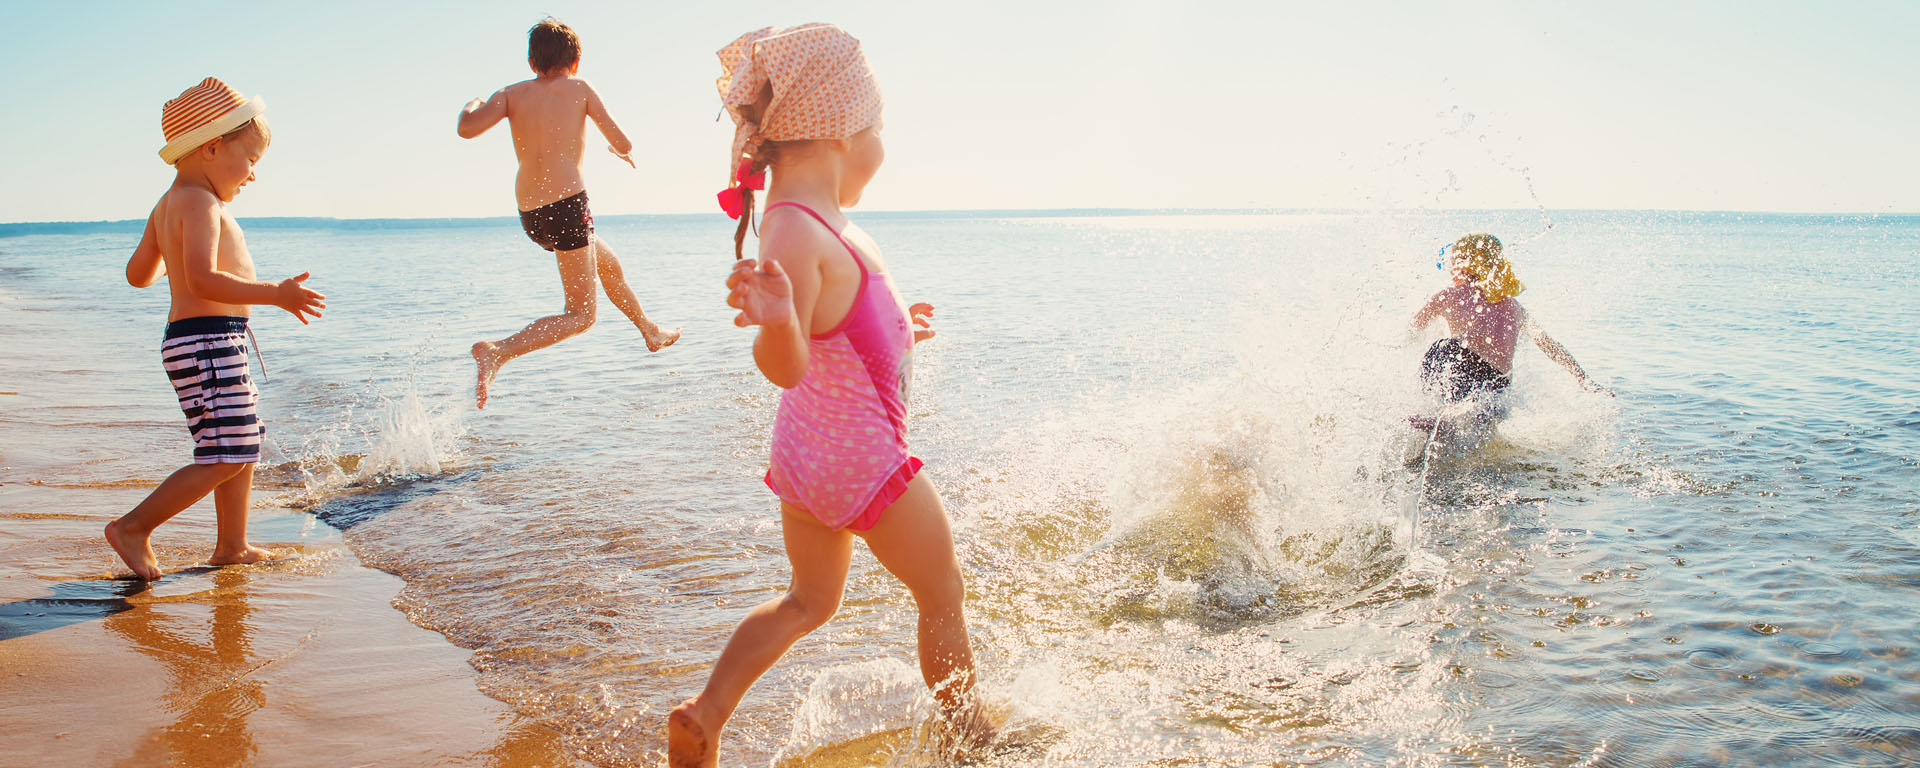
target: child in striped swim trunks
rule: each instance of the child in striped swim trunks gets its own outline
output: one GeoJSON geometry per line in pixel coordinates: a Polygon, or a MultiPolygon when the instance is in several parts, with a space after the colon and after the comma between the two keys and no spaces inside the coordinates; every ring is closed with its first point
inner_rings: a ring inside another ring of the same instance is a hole
{"type": "Polygon", "coordinates": [[[304,323],[324,308],[323,295],[304,286],[305,273],[276,282],[258,281],[241,232],[226,206],[254,176],[254,169],[269,145],[271,136],[259,96],[250,100],[218,80],[210,77],[163,105],[161,158],[176,169],[176,178],[154,208],[125,273],[130,285],[146,287],[167,275],[172,304],[160,355],[187,420],[194,447],[193,463],[173,473],[130,512],[106,526],[105,539],[141,580],[158,579],[162,574],[149,540],[156,527],[212,492],[216,501],[217,537],[210,563],[217,565],[252,563],[272,554],[249,543],[246,533],[253,467],[259,456],[262,431],[256,412],[257,394],[248,372],[249,305],[275,305],[289,311],[304,323]]]}

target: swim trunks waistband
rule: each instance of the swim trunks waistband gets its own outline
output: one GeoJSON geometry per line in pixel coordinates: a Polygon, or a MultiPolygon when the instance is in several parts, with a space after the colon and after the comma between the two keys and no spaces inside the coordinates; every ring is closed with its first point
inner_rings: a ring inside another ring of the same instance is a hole
{"type": "Polygon", "coordinates": [[[250,318],[242,316],[195,316],[168,322],[163,338],[169,339],[192,335],[205,334],[242,333],[247,331],[250,318]]]}

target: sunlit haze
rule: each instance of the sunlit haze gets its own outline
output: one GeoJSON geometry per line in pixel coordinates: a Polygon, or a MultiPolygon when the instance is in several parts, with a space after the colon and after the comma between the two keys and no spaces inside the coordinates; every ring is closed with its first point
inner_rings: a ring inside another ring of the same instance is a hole
{"type": "Polygon", "coordinates": [[[862,204],[876,210],[1080,208],[1460,208],[1661,209],[1884,213],[1920,211],[1920,150],[1908,135],[1920,121],[1920,47],[1911,45],[1920,5],[1900,3],[1532,3],[991,2],[937,6],[890,2],[755,3],[472,2],[246,6],[227,3],[11,3],[4,64],[0,222],[142,218],[172,173],[158,158],[160,105],[208,74],[267,100],[275,143],[234,209],[242,216],[468,217],[512,215],[513,159],[504,125],[473,141],[455,136],[455,116],[465,102],[527,76],[525,30],[549,12],[582,34],[582,69],[637,144],[637,172],[597,149],[587,159],[587,180],[597,214],[708,212],[723,181],[731,123],[717,120],[715,49],[754,27],[832,20],[861,38],[885,90],[887,163],[862,204]]]}

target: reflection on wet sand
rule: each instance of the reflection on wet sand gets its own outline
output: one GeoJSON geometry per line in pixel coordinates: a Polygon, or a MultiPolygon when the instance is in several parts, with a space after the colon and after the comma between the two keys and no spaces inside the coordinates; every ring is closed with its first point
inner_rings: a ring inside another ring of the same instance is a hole
{"type": "Polygon", "coordinates": [[[137,608],[106,617],[105,628],[126,640],[130,646],[159,662],[169,680],[160,705],[175,717],[172,723],[148,729],[135,754],[116,766],[233,764],[248,762],[257,755],[248,718],[267,703],[265,686],[251,674],[285,656],[262,658],[253,644],[253,613],[249,584],[251,575],[240,569],[219,569],[212,574],[212,592],[188,609],[184,605],[165,611],[137,608]]]}
{"type": "MultiPolygon", "coordinates": [[[[480,694],[463,650],[411,624],[391,606],[399,580],[361,566],[336,532],[304,514],[260,510],[254,517],[260,540],[286,558],[247,566],[185,568],[154,582],[78,577],[100,571],[99,516],[36,522],[31,541],[0,550],[0,571],[9,590],[0,608],[0,765],[175,766],[252,765],[379,765],[577,766],[558,732],[480,694]]],[[[212,520],[185,519],[173,539],[199,544],[212,520]]],[[[42,502],[52,494],[71,502],[74,491],[35,491],[42,502]]]]}

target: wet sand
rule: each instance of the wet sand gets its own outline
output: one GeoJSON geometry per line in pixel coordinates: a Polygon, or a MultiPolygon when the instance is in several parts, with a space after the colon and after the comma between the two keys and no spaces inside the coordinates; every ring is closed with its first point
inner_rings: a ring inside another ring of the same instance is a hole
{"type": "Polygon", "coordinates": [[[0,764],[25,766],[390,765],[583,766],[562,748],[559,734],[479,692],[467,652],[412,624],[390,604],[402,585],[396,577],[361,565],[335,530],[299,511],[260,507],[258,491],[250,529],[253,542],[290,556],[273,562],[216,568],[203,565],[215,532],[210,498],[161,527],[153,542],[167,576],[150,586],[111,577],[131,574],[98,535],[104,524],[139,500],[148,488],[61,488],[29,482],[18,473],[0,469],[0,764]]]}

